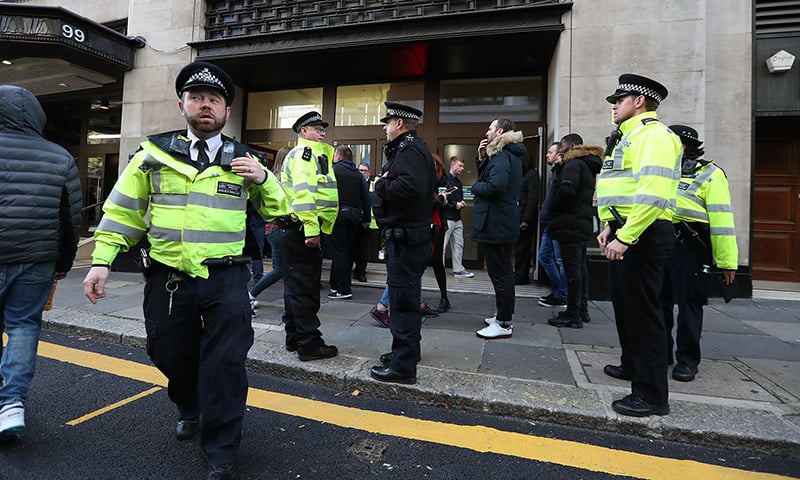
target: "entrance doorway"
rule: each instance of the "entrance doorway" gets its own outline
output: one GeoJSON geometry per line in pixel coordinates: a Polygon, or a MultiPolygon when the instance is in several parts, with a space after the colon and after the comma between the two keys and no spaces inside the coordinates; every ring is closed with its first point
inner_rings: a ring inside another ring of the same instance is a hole
{"type": "Polygon", "coordinates": [[[751,263],[754,280],[800,282],[800,126],[800,119],[782,117],[773,119],[756,119],[755,150],[753,214],[752,255],[751,263]]]}

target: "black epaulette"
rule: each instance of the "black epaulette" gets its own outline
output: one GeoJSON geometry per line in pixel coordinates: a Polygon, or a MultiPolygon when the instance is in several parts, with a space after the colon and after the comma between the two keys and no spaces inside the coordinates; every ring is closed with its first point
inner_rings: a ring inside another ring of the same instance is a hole
{"type": "Polygon", "coordinates": [[[313,156],[313,152],[311,148],[307,146],[305,146],[301,158],[306,161],[310,161],[311,160],[313,156]]]}
{"type": "Polygon", "coordinates": [[[643,118],[641,121],[643,125],[647,125],[650,123],[654,122],[658,122],[658,119],[650,117],[646,118],[643,118]]]}
{"type": "Polygon", "coordinates": [[[398,144],[397,150],[399,151],[403,149],[407,146],[412,144],[416,138],[412,135],[406,135],[399,145],[398,144]]]}

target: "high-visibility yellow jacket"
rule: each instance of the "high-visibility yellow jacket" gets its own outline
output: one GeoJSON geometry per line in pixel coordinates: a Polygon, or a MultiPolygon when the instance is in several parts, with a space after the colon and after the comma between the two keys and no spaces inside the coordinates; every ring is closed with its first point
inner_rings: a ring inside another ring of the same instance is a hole
{"type": "Polygon", "coordinates": [[[331,234],[338,212],[338,191],[332,164],[334,149],[330,144],[298,138],[298,144],[288,153],[281,170],[281,184],[295,215],[304,224],[304,233],[307,238],[317,236],[321,233],[331,234]]]}
{"type": "Polygon", "coordinates": [[[682,151],[680,139],[658,120],[655,112],[645,112],[620,123],[621,139],[609,156],[605,158],[596,185],[599,218],[606,223],[615,220],[609,208],[614,206],[626,224],[616,232],[617,239],[626,244],[634,243],[655,220],[671,220],[675,209],[677,184],[680,177],[680,162],[682,151]]]}
{"type": "Polygon", "coordinates": [[[723,170],[711,162],[699,161],[694,173],[682,174],[678,189],[676,213],[672,221],[676,223],[682,221],[708,224],[710,234],[712,254],[715,262],[719,268],[729,270],[736,270],[738,266],[738,250],[735,233],[734,215],[731,205],[731,197],[727,178],[723,170]]]}
{"type": "MultiPolygon", "coordinates": [[[[190,140],[183,135],[185,130],[151,136],[140,147],[118,179],[103,208],[104,215],[94,235],[96,245],[93,255],[93,264],[111,264],[118,253],[126,251],[146,235],[151,245],[150,256],[157,261],[195,277],[208,278],[208,268],[200,263],[206,259],[242,254],[247,226],[246,209],[248,199],[267,220],[291,213],[287,200],[275,176],[266,169],[267,179],[262,185],[258,185],[222,168],[216,162],[200,173],[190,160],[189,153],[190,140]]],[[[244,156],[248,148],[223,136],[223,141],[234,143],[234,157],[244,156]]]]}

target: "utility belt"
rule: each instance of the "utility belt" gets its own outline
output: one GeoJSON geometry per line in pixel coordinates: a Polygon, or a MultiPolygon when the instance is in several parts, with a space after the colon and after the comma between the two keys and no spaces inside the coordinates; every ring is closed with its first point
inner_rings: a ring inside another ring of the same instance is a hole
{"type": "Polygon", "coordinates": [[[343,212],[346,211],[352,211],[358,213],[359,215],[363,212],[360,208],[352,206],[340,206],[339,210],[343,212]]]}
{"type": "Polygon", "coordinates": [[[396,243],[411,246],[423,244],[432,241],[432,230],[430,226],[424,226],[422,227],[395,227],[383,229],[383,238],[387,241],[392,241],[396,243]]]}
{"type": "MultiPolygon", "coordinates": [[[[135,260],[140,271],[148,278],[157,272],[169,272],[172,276],[184,279],[188,278],[188,275],[181,271],[151,258],[147,249],[142,248],[140,251],[140,256],[136,257],[135,260]]],[[[210,268],[228,267],[247,264],[251,264],[251,256],[243,255],[232,256],[231,255],[218,258],[210,258],[204,260],[200,263],[210,268]]]]}
{"type": "Polygon", "coordinates": [[[286,230],[301,222],[290,215],[284,215],[274,219],[271,223],[278,225],[282,229],[286,230]]]}
{"type": "Polygon", "coordinates": [[[229,267],[239,265],[250,264],[252,260],[251,256],[245,255],[237,255],[235,256],[229,255],[218,258],[207,258],[200,263],[207,266],[211,268],[218,267],[229,267]]]}

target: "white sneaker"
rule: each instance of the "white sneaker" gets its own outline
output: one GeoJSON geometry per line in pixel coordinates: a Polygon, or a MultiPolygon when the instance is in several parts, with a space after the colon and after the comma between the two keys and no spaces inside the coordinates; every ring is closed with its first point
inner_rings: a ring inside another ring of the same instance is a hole
{"type": "Polygon", "coordinates": [[[492,316],[485,318],[484,321],[487,326],[493,324],[493,323],[497,323],[496,314],[492,316]]]}
{"type": "Polygon", "coordinates": [[[0,438],[17,438],[25,431],[24,412],[24,408],[22,402],[17,402],[5,405],[0,408],[0,438]]]}
{"type": "Polygon", "coordinates": [[[248,292],[251,309],[251,310],[255,310],[259,305],[259,303],[256,299],[252,294],[248,292]]]}
{"type": "Polygon", "coordinates": [[[498,323],[492,323],[486,327],[476,332],[477,336],[484,339],[499,339],[510,338],[512,335],[512,330],[513,326],[503,327],[498,323]]]}

